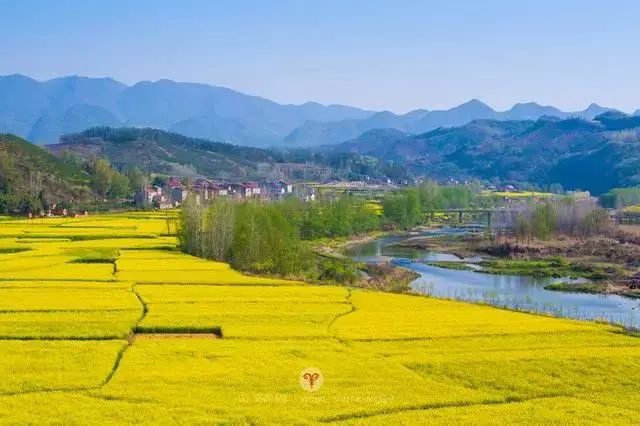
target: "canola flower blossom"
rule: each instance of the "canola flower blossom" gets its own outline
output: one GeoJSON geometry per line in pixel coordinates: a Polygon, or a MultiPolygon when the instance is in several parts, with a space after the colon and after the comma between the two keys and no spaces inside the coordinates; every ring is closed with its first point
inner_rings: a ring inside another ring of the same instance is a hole
{"type": "Polygon", "coordinates": [[[195,258],[178,252],[174,221],[167,226],[166,214],[143,212],[70,219],[1,220],[0,229],[0,355],[0,423],[138,423],[143,424],[192,423],[275,424],[335,422],[349,424],[494,424],[498,423],[565,424],[636,424],[640,414],[640,340],[613,326],[509,311],[491,307],[411,295],[391,294],[244,275],[225,264],[195,258]],[[300,386],[300,372],[311,367],[322,372],[322,386],[310,393],[300,386]]]}

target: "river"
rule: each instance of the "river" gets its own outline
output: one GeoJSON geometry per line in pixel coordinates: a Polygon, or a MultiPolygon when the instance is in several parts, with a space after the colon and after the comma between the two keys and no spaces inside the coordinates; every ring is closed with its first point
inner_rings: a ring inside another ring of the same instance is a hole
{"type": "MultiPolygon", "coordinates": [[[[376,262],[387,260],[412,270],[421,275],[411,283],[412,291],[434,297],[479,302],[512,309],[583,320],[600,320],[630,328],[640,328],[640,300],[614,295],[575,293],[546,290],[544,286],[557,281],[569,281],[565,279],[492,274],[463,270],[452,270],[429,265],[428,262],[439,261],[459,261],[472,265],[480,259],[461,259],[454,255],[410,248],[394,247],[393,244],[406,238],[406,236],[389,236],[356,246],[348,250],[347,254],[356,260],[366,262],[376,262]]],[[[440,230],[427,231],[420,236],[427,236],[465,232],[465,230],[454,228],[445,228],[440,230]]]]}

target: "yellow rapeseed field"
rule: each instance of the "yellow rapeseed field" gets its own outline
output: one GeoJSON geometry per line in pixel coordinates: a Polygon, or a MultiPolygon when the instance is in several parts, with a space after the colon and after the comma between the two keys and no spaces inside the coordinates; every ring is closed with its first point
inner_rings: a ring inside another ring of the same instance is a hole
{"type": "Polygon", "coordinates": [[[244,275],[225,264],[201,260],[177,251],[175,212],[140,212],[66,219],[53,218],[23,219],[3,218],[0,222],[0,388],[0,423],[5,424],[311,424],[315,423],[368,424],[637,424],[640,418],[640,340],[613,326],[520,313],[479,305],[407,295],[388,294],[342,287],[315,285],[244,275]],[[300,385],[301,372],[310,368],[322,373],[321,386],[311,393],[300,385]]]}
{"type": "Polygon", "coordinates": [[[140,328],[146,330],[159,330],[176,329],[184,331],[204,331],[219,327],[225,338],[246,337],[266,339],[304,337],[330,337],[328,327],[337,316],[349,312],[352,308],[346,299],[348,293],[345,289],[332,287],[280,286],[262,288],[258,286],[205,286],[141,285],[137,289],[148,309],[148,313],[140,324],[140,328]]]}

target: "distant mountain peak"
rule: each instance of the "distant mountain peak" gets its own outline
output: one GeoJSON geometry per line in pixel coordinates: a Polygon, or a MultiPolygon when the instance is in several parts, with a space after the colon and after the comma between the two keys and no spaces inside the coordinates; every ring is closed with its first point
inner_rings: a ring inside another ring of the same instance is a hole
{"type": "Polygon", "coordinates": [[[487,115],[491,115],[495,113],[495,110],[485,103],[475,98],[474,98],[462,104],[447,110],[453,112],[460,112],[464,114],[468,114],[472,115],[476,114],[480,117],[472,117],[472,119],[477,118],[487,118],[487,115]]]}
{"type": "Polygon", "coordinates": [[[384,118],[397,117],[397,115],[390,111],[386,110],[384,111],[377,112],[370,117],[371,119],[374,118],[384,118]]]}
{"type": "Polygon", "coordinates": [[[530,102],[520,102],[513,105],[509,111],[527,110],[540,109],[550,109],[559,111],[558,109],[552,106],[544,105],[542,105],[536,102],[532,101],[530,102]]]}
{"type": "Polygon", "coordinates": [[[492,108],[487,105],[487,104],[476,98],[472,98],[472,99],[458,106],[459,107],[466,107],[470,106],[477,107],[481,107],[492,108]]]}
{"type": "Polygon", "coordinates": [[[0,76],[0,79],[15,80],[19,80],[37,82],[37,80],[25,75],[17,73],[12,74],[4,75],[0,76]]]}
{"type": "Polygon", "coordinates": [[[42,143],[52,143],[57,141],[61,134],[82,131],[89,125],[122,125],[158,128],[168,130],[178,126],[191,136],[251,146],[273,146],[281,144],[286,136],[307,121],[328,122],[365,119],[373,112],[353,107],[336,105],[326,106],[311,101],[303,106],[282,104],[257,96],[242,93],[224,87],[198,83],[178,82],[168,79],[152,81],[141,81],[131,86],[120,83],[112,79],[70,75],[44,81],[38,81],[23,75],[17,74],[0,77],[0,132],[14,134],[42,143]]]}
{"type": "Polygon", "coordinates": [[[592,119],[601,114],[608,112],[616,111],[615,109],[604,107],[596,103],[591,103],[582,113],[582,115],[587,117],[588,118],[592,119]]]}
{"type": "Polygon", "coordinates": [[[177,128],[190,136],[255,146],[275,146],[284,143],[291,146],[309,146],[343,142],[356,138],[364,132],[377,128],[391,128],[410,133],[419,134],[441,127],[446,128],[463,125],[477,119],[516,120],[536,120],[542,116],[578,117],[590,120],[611,109],[592,103],[584,111],[564,112],[552,106],[545,106],[535,102],[517,102],[510,110],[498,112],[476,97],[451,108],[431,111],[419,109],[400,115],[389,111],[373,111],[337,104],[326,105],[311,101],[300,104],[282,104],[257,96],[244,94],[225,87],[198,83],[179,82],[169,79],[139,82],[132,85],[126,85],[108,77],[97,78],[73,75],[42,81],[38,81],[21,74],[0,76],[0,132],[11,133],[24,137],[30,136],[40,142],[55,142],[62,131],[69,132],[83,131],[86,124],[145,126],[169,130],[177,128]]]}
{"type": "Polygon", "coordinates": [[[509,110],[501,114],[506,118],[504,119],[517,120],[534,120],[546,115],[547,116],[552,116],[563,117],[567,115],[553,106],[544,106],[536,102],[520,102],[522,103],[517,103],[509,110]]]}

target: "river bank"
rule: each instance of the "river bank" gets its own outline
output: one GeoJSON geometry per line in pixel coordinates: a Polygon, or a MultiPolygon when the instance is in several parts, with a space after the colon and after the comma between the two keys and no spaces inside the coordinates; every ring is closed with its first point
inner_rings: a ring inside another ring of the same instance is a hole
{"type": "Polygon", "coordinates": [[[638,300],[620,295],[621,291],[610,285],[605,286],[604,281],[592,281],[584,276],[596,277],[600,274],[608,272],[605,265],[578,265],[567,259],[557,256],[545,259],[517,256],[499,257],[478,249],[486,246],[487,236],[465,230],[447,227],[440,229],[429,228],[421,231],[422,235],[390,235],[349,248],[344,253],[358,263],[390,263],[417,272],[420,276],[410,283],[411,292],[437,298],[459,300],[514,310],[584,320],[595,320],[618,325],[627,329],[636,329],[640,327],[640,304],[638,300]],[[444,251],[437,251],[421,248],[427,245],[444,251]],[[571,291],[570,285],[579,286],[580,291],[571,291]],[[416,241],[423,241],[417,249],[416,241]],[[406,247],[406,241],[411,241],[410,247],[406,247]],[[603,287],[600,291],[593,283],[603,287]],[[466,257],[454,255],[464,253],[466,257]]]}
{"type": "Polygon", "coordinates": [[[350,268],[357,272],[358,278],[350,283],[337,282],[337,284],[348,284],[356,287],[396,293],[407,293],[411,291],[410,283],[419,277],[419,274],[409,269],[395,265],[388,261],[371,262],[359,262],[346,255],[345,251],[357,246],[373,242],[379,239],[399,234],[387,231],[374,231],[366,234],[356,235],[346,238],[321,240],[313,243],[314,251],[319,256],[341,262],[345,268],[350,268]]]}
{"type": "Polygon", "coordinates": [[[589,293],[614,294],[637,298],[640,297],[640,246],[639,229],[631,229],[627,228],[618,230],[610,236],[581,239],[560,237],[544,241],[536,240],[524,243],[508,238],[495,239],[492,235],[482,232],[459,235],[442,235],[411,237],[393,244],[397,247],[416,250],[424,250],[451,254],[463,259],[474,259],[474,262],[446,261],[430,262],[433,266],[458,270],[466,270],[494,274],[545,277],[581,278],[588,281],[555,283],[548,289],[558,291],[589,293]]]}

